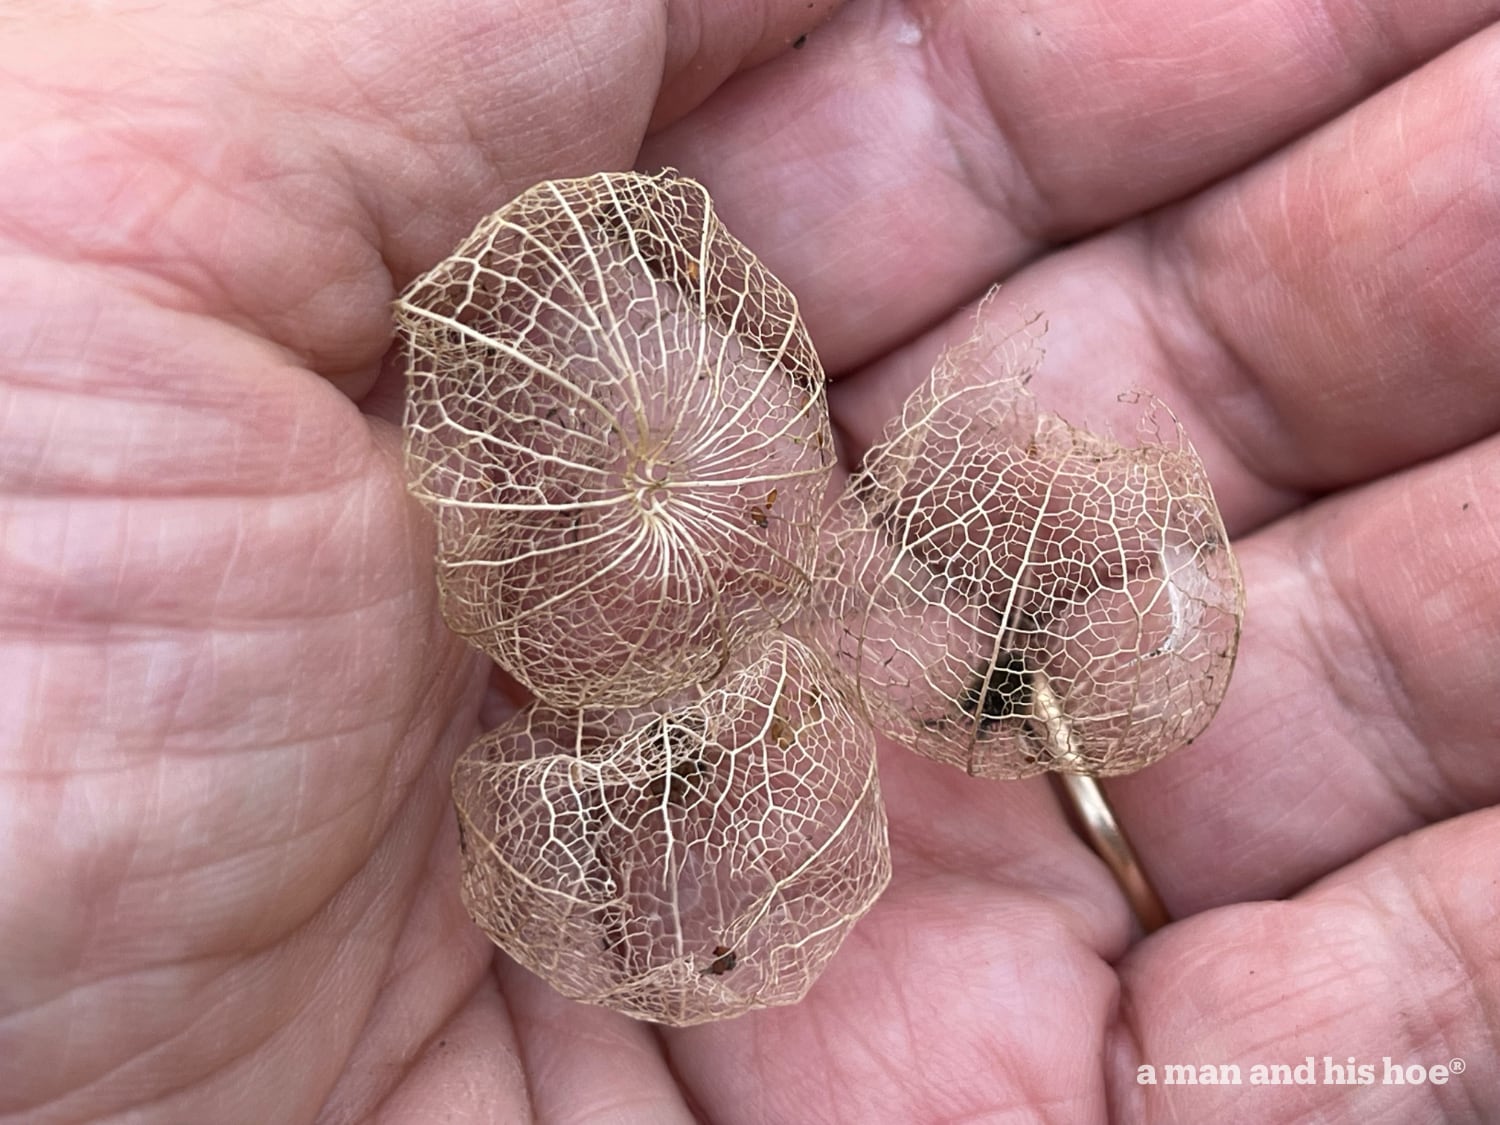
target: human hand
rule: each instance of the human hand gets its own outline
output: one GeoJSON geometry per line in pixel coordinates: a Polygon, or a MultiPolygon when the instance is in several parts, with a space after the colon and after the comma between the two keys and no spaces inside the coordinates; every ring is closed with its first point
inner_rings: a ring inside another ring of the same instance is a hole
{"type": "Polygon", "coordinates": [[[267,0],[231,8],[32,14],[4,41],[4,368],[0,372],[4,789],[0,799],[0,1114],[16,1120],[288,1121],[603,1120],[915,1121],[990,1116],[1102,1119],[1487,1119],[1496,1113],[1496,768],[1500,541],[1495,516],[1498,329],[1487,305],[1500,280],[1494,110],[1482,95],[1500,49],[1493,4],[1289,19],[1271,7],[851,4],[794,50],[715,89],[733,71],[774,54],[825,15],[803,1],[691,5],[395,4],[301,11],[267,0]],[[1001,278],[1008,307],[1042,309],[1052,323],[1038,397],[1073,417],[1140,385],[1172,405],[1204,455],[1244,563],[1251,607],[1237,675],[1217,722],[1193,748],[1111,791],[1177,922],[1134,947],[1128,907],[1040,782],[983,783],[893,749],[881,759],[896,872],[891,886],[802,1005],[670,1034],[565,1001],[494,953],[459,907],[448,764],[505,699],[436,615],[427,525],[404,494],[393,426],[401,378],[385,365],[391,295],[491,209],[535,181],[638,162],[675,165],[709,185],[729,226],[795,290],[836,386],[833,411],[855,457],[966,320],[962,305],[1001,278]],[[1137,1087],[1137,1064],[1299,1063],[1308,1055],[1378,1062],[1373,1087],[1137,1087]],[[1380,1085],[1384,1057],[1431,1066],[1460,1056],[1475,1070],[1442,1086],[1380,1085]]]}

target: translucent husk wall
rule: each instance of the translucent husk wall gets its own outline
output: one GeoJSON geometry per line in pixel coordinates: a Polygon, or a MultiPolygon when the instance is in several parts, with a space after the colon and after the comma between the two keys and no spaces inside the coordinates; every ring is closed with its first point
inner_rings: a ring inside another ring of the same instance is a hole
{"type": "Polygon", "coordinates": [[[409,483],[438,526],[437,574],[446,621],[534,694],[537,702],[474,743],[454,768],[468,910],[500,947],[567,995],[660,1023],[689,1024],[799,1000],[891,877],[875,758],[876,735],[982,776],[1017,777],[1050,769],[1101,775],[1131,771],[1192,740],[1214,714],[1232,667],[1242,605],[1241,581],[1201,465],[1165,408],[1150,405],[1140,441],[1127,447],[1077,429],[1035,407],[1024,348],[978,338],[948,353],[826,512],[834,459],[822,370],[789,291],[720,225],[702,185],[670,173],[609,174],[539,185],[482,222],[454,254],[410,286],[396,306],[411,371],[404,432],[409,483]]]}

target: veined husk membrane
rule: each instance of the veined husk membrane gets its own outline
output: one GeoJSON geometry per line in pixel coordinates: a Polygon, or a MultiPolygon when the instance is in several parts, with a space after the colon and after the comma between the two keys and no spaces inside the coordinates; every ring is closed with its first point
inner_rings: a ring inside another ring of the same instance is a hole
{"type": "Polygon", "coordinates": [[[703,186],[669,172],[654,176],[625,173],[543,183],[483,221],[453,255],[409,286],[395,306],[410,365],[404,449],[410,488],[436,519],[438,576],[445,619],[538,697],[558,707],[635,706],[715,675],[737,649],[796,613],[805,602],[833,454],[822,371],[788,290],[721,226],[703,186]]]}
{"type": "Polygon", "coordinates": [[[465,854],[463,890],[468,909],[498,945],[565,995],[663,1024],[687,1025],[801,999],[855,922],[872,905],[890,876],[884,814],[875,773],[873,736],[839,678],[820,656],[787,636],[758,640],[716,685],[651,709],[560,711],[538,703],[469,747],[453,774],[465,854]]]}
{"type": "Polygon", "coordinates": [[[869,456],[830,517],[821,512],[834,456],[821,370],[788,291],[720,225],[702,186],[670,173],[619,173],[541,184],[480,224],[453,256],[413,283],[396,305],[411,370],[404,432],[410,489],[436,517],[438,578],[445,618],[540,700],[473,744],[454,768],[468,910],[498,945],[565,995],[664,1024],[688,1025],[800,999],[891,876],[871,725],[918,752],[987,776],[1018,777],[1048,769],[1105,774],[1131,771],[1192,739],[1216,709],[1233,663],[1243,592],[1202,467],[1165,409],[1155,407],[1137,448],[1124,448],[1039,411],[1026,388],[1030,362],[1011,340],[993,348],[979,338],[948,354],[869,456]]]}
{"type": "Polygon", "coordinates": [[[837,655],[879,731],[917,752],[985,777],[1018,778],[1050,770],[1105,776],[1135,771],[1190,741],[1208,724],[1229,682],[1243,610],[1243,585],[1202,465],[1166,408],[1150,402],[1137,445],[1125,445],[1074,427],[1039,408],[1027,385],[1039,353],[1025,333],[990,343],[982,333],[943,356],[927,385],[912,396],[853,478],[830,522],[828,553],[805,635],[837,655]]]}

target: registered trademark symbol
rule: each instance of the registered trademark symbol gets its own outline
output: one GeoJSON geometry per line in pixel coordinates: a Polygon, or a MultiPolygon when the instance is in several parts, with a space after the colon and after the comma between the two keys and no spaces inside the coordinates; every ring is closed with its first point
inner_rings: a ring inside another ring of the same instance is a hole
{"type": "Polygon", "coordinates": [[[1456,1057],[1451,1059],[1448,1065],[1449,1073],[1455,1075],[1462,1074],[1466,1068],[1466,1063],[1464,1059],[1456,1057]]]}

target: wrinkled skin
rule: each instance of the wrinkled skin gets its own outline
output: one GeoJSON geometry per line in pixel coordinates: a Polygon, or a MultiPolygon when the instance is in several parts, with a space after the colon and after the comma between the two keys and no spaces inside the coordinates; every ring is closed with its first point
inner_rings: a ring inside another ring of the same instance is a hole
{"type": "Polygon", "coordinates": [[[727,0],[70,3],[12,4],[0,50],[0,966],[0,1121],[286,1122],[1179,1120],[1488,1121],[1500,1113],[1500,810],[1500,500],[1500,235],[1500,5],[1491,0],[1008,3],[727,0]],[[1250,607],[1239,668],[1219,719],[1193,748],[1112,789],[1177,923],[1142,941],[1110,876],[1070,832],[1046,783],[985,783],[890,749],[882,759],[896,869],[890,889],[802,1006],[672,1034],[561,1000],[493,952],[460,909],[446,775],[455,753],[507,703],[436,615],[428,528],[401,488],[388,300],[494,207],[537,179],[672,162],[709,184],[727,222],[802,297],[851,458],[873,437],[991,281],[1007,282],[994,316],[1042,309],[1052,324],[1038,395],[1075,416],[1135,385],[1166,398],[1196,438],[1242,550],[1250,607]],[[1295,1062],[1322,1055],[1469,1067],[1445,1086],[1139,1087],[1137,1064],[1295,1062]]]}

